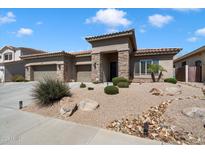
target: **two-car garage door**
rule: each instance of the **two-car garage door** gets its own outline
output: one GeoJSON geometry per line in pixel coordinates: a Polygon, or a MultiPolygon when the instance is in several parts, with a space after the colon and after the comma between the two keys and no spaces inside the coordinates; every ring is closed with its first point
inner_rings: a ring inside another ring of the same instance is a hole
{"type": "MultiPolygon", "coordinates": [[[[57,69],[56,65],[52,64],[54,65],[44,65],[36,66],[32,66],[33,70],[33,80],[35,81],[39,81],[44,79],[45,78],[49,78],[56,79],[57,77],[57,69]]],[[[80,82],[90,82],[91,80],[91,65],[78,65],[77,67],[76,65],[77,81],[80,82]]]]}
{"type": "Polygon", "coordinates": [[[34,81],[39,81],[44,79],[45,78],[49,78],[56,79],[57,77],[57,69],[56,65],[42,65],[38,66],[34,66],[32,67],[33,69],[33,77],[34,81]]]}
{"type": "Polygon", "coordinates": [[[77,67],[76,65],[77,77],[77,81],[80,82],[90,82],[91,80],[91,65],[78,65],[77,67]]]}

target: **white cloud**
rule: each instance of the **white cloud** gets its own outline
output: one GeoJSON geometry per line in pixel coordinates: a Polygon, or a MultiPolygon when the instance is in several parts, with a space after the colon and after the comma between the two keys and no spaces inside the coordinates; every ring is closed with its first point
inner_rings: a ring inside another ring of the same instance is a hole
{"type": "Polygon", "coordinates": [[[36,25],[42,25],[44,23],[42,21],[38,21],[37,23],[36,21],[36,25]]]}
{"type": "Polygon", "coordinates": [[[186,40],[189,42],[196,42],[200,39],[197,37],[191,37],[186,40]]]}
{"type": "Polygon", "coordinates": [[[205,27],[200,29],[199,29],[195,31],[195,33],[196,35],[205,36],[205,27]]]}
{"type": "Polygon", "coordinates": [[[16,33],[17,36],[20,37],[24,36],[28,36],[32,35],[33,31],[32,29],[28,28],[20,28],[16,33]]]}
{"type": "Polygon", "coordinates": [[[198,8],[174,8],[172,9],[180,12],[188,12],[192,11],[197,12],[201,10],[198,8]]]}
{"type": "Polygon", "coordinates": [[[112,28],[113,29],[114,27],[121,26],[127,26],[131,24],[131,21],[130,21],[125,17],[127,13],[121,10],[115,9],[100,9],[96,14],[95,16],[90,18],[86,19],[86,23],[90,24],[91,23],[100,23],[112,28]]]}
{"type": "Polygon", "coordinates": [[[13,13],[14,12],[6,12],[8,13],[4,16],[0,15],[0,25],[3,24],[11,23],[16,21],[15,16],[13,13]]]}
{"type": "Polygon", "coordinates": [[[150,24],[156,27],[161,28],[172,21],[174,18],[173,17],[168,15],[155,14],[153,15],[148,17],[148,20],[150,24]]]}

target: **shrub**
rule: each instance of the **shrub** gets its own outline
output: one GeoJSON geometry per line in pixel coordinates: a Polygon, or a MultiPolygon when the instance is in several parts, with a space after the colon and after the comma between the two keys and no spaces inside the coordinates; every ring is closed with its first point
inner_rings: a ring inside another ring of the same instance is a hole
{"type": "Polygon", "coordinates": [[[129,82],[126,78],[122,77],[116,77],[112,79],[112,82],[114,86],[118,85],[119,82],[129,82]]]}
{"type": "Polygon", "coordinates": [[[97,81],[93,81],[93,84],[99,84],[101,82],[97,81]]]}
{"type": "Polygon", "coordinates": [[[88,87],[88,90],[94,90],[94,88],[92,87],[88,87]]]}
{"type": "Polygon", "coordinates": [[[24,77],[21,75],[16,75],[12,76],[12,79],[10,79],[14,82],[22,82],[26,81],[24,77]]]}
{"type": "Polygon", "coordinates": [[[58,80],[50,79],[44,79],[44,81],[39,81],[35,86],[35,87],[32,92],[32,96],[38,101],[36,102],[40,104],[41,105],[50,105],[57,101],[66,96],[71,96],[70,90],[68,86],[64,83],[58,80]]]}
{"type": "Polygon", "coordinates": [[[119,82],[117,86],[120,88],[129,88],[129,83],[127,82],[119,82]]]}
{"type": "Polygon", "coordinates": [[[167,82],[175,84],[177,83],[177,80],[174,78],[168,78],[164,79],[164,82],[167,82]]]}
{"type": "Polygon", "coordinates": [[[111,85],[112,86],[107,86],[104,88],[104,92],[107,94],[112,95],[120,93],[119,92],[119,91],[118,87],[113,86],[111,85]]]}
{"type": "Polygon", "coordinates": [[[85,88],[86,86],[86,84],[82,83],[80,84],[80,88],[85,88]]]}

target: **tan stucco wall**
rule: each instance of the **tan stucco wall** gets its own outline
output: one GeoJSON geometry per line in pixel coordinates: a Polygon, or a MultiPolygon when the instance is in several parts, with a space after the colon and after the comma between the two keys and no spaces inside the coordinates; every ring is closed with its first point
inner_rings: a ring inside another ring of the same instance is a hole
{"type": "Polygon", "coordinates": [[[155,60],[153,59],[159,60],[159,65],[160,65],[167,70],[167,72],[163,72],[163,76],[162,79],[165,78],[172,77],[174,76],[173,61],[173,56],[175,55],[162,55],[160,56],[152,56],[136,57],[131,57],[130,68],[131,72],[131,77],[136,78],[149,79],[152,77],[149,75],[144,75],[134,76],[134,65],[136,61],[138,61],[146,59],[155,60]]]}
{"type": "Polygon", "coordinates": [[[93,53],[106,52],[114,51],[127,50],[131,50],[130,47],[131,46],[129,38],[123,37],[119,38],[115,38],[104,40],[96,41],[92,43],[93,50],[92,48],[93,53]]]}

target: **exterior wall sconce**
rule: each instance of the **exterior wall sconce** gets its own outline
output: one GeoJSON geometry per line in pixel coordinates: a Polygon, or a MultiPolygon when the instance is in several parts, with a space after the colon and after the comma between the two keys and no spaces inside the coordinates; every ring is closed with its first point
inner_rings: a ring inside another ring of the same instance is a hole
{"type": "Polygon", "coordinates": [[[94,68],[95,70],[96,68],[96,62],[93,64],[94,68]]]}
{"type": "Polygon", "coordinates": [[[23,101],[19,101],[19,109],[22,109],[23,107],[23,101]]]}
{"type": "Polygon", "coordinates": [[[61,65],[58,65],[58,69],[61,70],[61,65]]]}

